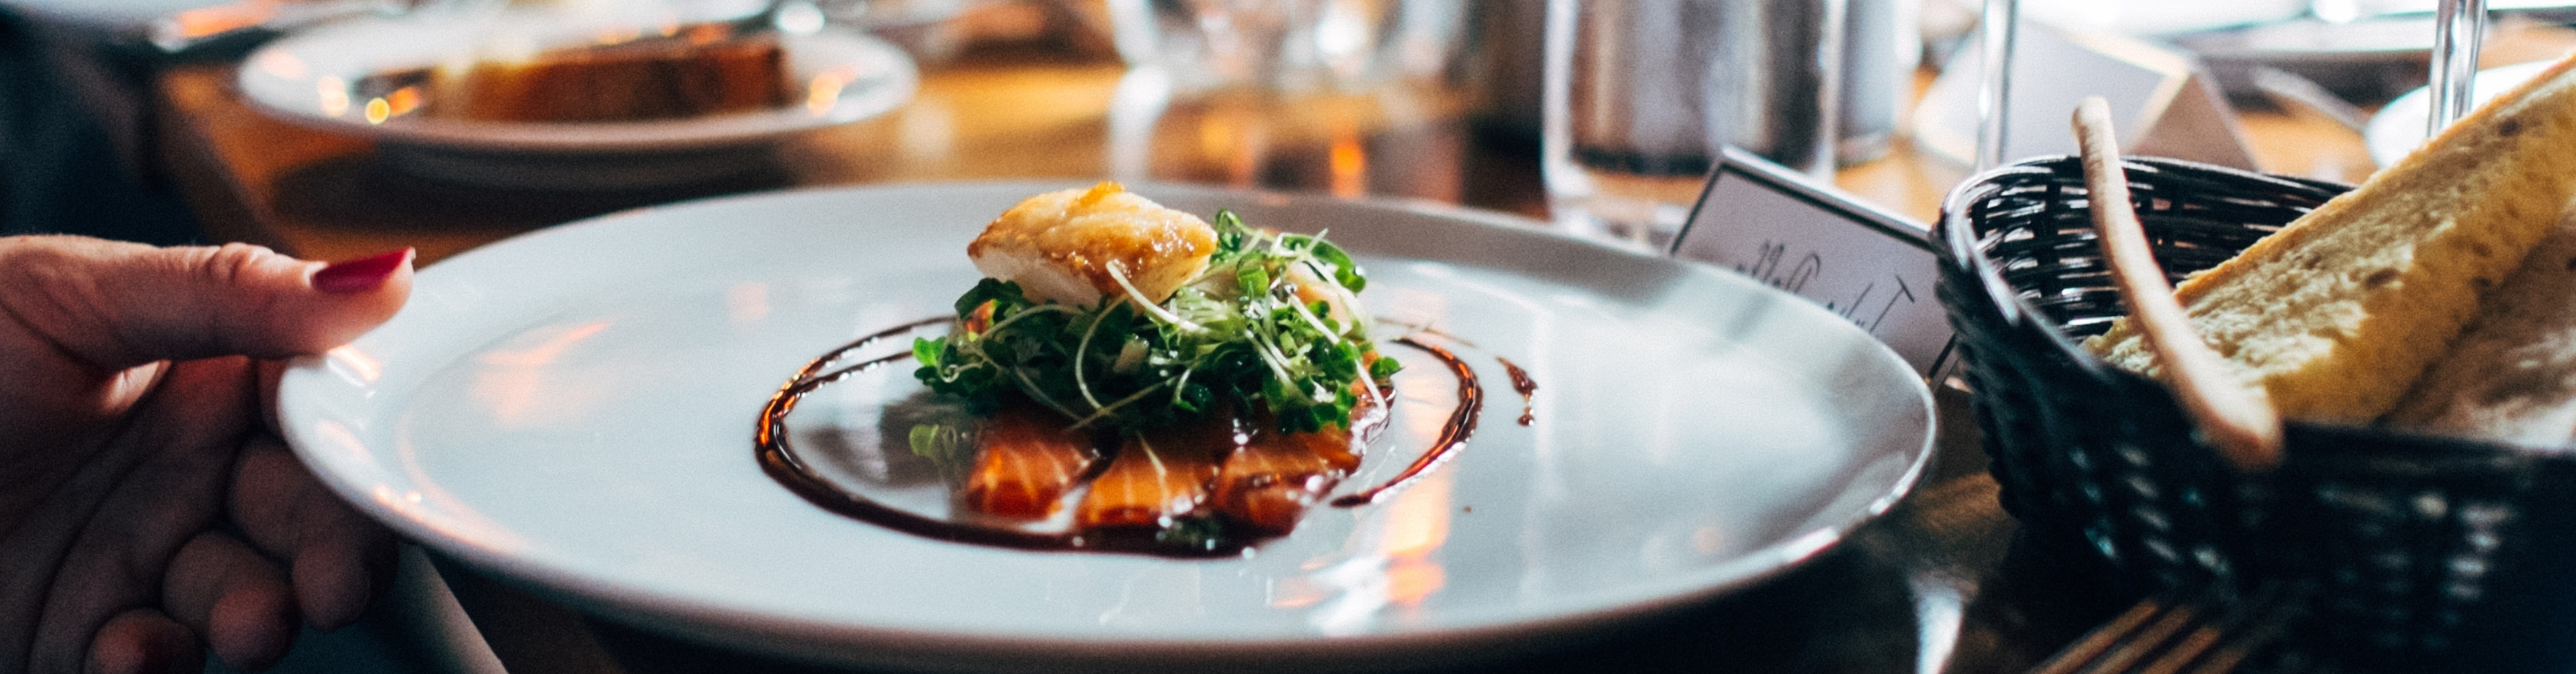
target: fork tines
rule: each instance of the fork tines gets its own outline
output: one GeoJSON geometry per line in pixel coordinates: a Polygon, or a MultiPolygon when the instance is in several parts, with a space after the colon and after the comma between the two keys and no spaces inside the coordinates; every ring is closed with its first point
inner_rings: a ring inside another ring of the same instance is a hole
{"type": "Polygon", "coordinates": [[[2267,588],[2248,597],[2235,597],[2211,590],[2191,595],[2159,595],[2142,601],[2071,644],[2034,670],[2033,674],[2105,674],[2123,672],[2146,674],[2208,674],[2228,672],[2258,648],[2279,637],[2287,628],[2296,603],[2274,588],[2267,588]]]}

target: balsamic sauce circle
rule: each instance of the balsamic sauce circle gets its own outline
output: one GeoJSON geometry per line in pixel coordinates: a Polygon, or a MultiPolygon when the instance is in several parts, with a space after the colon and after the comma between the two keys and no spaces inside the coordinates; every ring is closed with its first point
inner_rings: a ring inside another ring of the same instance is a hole
{"type": "Polygon", "coordinates": [[[1496,360],[1504,367],[1515,391],[1522,398],[1523,406],[1522,413],[1517,421],[1520,426],[1533,426],[1535,419],[1533,403],[1533,397],[1538,385],[1528,372],[1510,360],[1497,356],[1496,360]]]}
{"type": "Polygon", "coordinates": [[[1458,382],[1458,404],[1445,424],[1438,440],[1397,476],[1385,483],[1328,501],[1335,507],[1349,508],[1371,503],[1387,491],[1412,482],[1444,459],[1473,433],[1480,415],[1483,393],[1477,377],[1464,361],[1448,350],[1407,336],[1392,341],[1432,354],[1446,365],[1458,382]]]}
{"type": "MultiPolygon", "coordinates": [[[[810,503],[832,512],[898,531],[935,540],[1034,551],[1088,551],[1129,553],[1178,558],[1215,558],[1239,556],[1260,541],[1250,537],[1226,537],[1207,547],[1189,547],[1156,540],[1150,532],[1104,531],[1042,533],[960,523],[894,508],[835,486],[806,464],[790,442],[785,420],[805,395],[842,379],[911,358],[909,350],[831,370],[850,353],[899,335],[950,322],[948,317],[935,317],[899,325],[861,338],[814,359],[771,396],[763,408],[755,435],[756,457],[766,474],[810,503]]],[[[1332,506],[1346,508],[1364,505],[1415,480],[1441,463],[1472,435],[1480,416],[1483,394],[1479,379],[1465,361],[1448,350],[1409,336],[1392,341],[1440,359],[1456,379],[1458,400],[1437,441],[1399,474],[1385,483],[1328,501],[1332,506]]],[[[1502,360],[1524,402],[1523,425],[1529,425],[1528,398],[1536,386],[1519,367],[1502,360]]]]}

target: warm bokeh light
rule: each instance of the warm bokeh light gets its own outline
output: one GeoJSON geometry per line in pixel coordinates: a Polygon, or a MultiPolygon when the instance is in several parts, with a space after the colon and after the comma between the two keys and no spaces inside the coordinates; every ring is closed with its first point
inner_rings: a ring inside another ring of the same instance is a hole
{"type": "Polygon", "coordinates": [[[368,452],[367,448],[354,431],[337,421],[326,420],[315,423],[311,428],[312,435],[318,442],[319,447],[337,450],[351,457],[364,459],[368,452]]]}
{"type": "MultiPolygon", "coordinates": [[[[733,35],[733,29],[727,26],[712,24],[702,24],[689,27],[684,39],[692,45],[703,45],[712,44],[727,39],[733,35]]],[[[676,24],[673,29],[677,29],[676,24]]]]}
{"type": "Polygon", "coordinates": [[[582,341],[602,332],[610,326],[609,322],[599,321],[566,328],[556,335],[528,348],[517,350],[492,350],[476,358],[480,364],[498,367],[527,368],[541,368],[552,364],[565,352],[582,341]]]}
{"type": "Polygon", "coordinates": [[[176,27],[175,36],[189,38],[203,38],[263,24],[277,16],[281,3],[269,2],[236,2],[184,11],[169,16],[169,24],[176,27]]]}
{"type": "Polygon", "coordinates": [[[384,100],[388,101],[390,115],[398,117],[417,110],[425,99],[419,86],[406,86],[384,95],[384,100]]]}
{"type": "Polygon", "coordinates": [[[614,45],[633,41],[641,37],[645,33],[640,27],[630,26],[616,26],[603,29],[593,35],[593,39],[596,44],[603,45],[614,45]]]}
{"type": "Polygon", "coordinates": [[[1433,557],[1448,539],[1454,508],[1454,471],[1435,470],[1407,488],[1389,506],[1388,522],[1382,541],[1388,558],[1386,590],[1388,603],[1409,609],[1416,607],[1445,586],[1445,567],[1433,557]]]}
{"type": "Polygon", "coordinates": [[[377,97],[369,100],[364,106],[364,116],[366,121],[371,124],[381,124],[389,118],[391,110],[391,106],[384,97],[377,97]]]}
{"type": "Polygon", "coordinates": [[[299,80],[308,76],[310,68],[303,61],[287,50],[263,50],[249,66],[273,77],[286,80],[299,80]]]}
{"type": "Polygon", "coordinates": [[[1328,190],[1332,195],[1349,198],[1364,196],[1366,192],[1367,156],[1359,138],[1354,134],[1337,134],[1329,150],[1329,163],[1330,179],[1328,190]]]}
{"type": "Polygon", "coordinates": [[[380,361],[373,356],[353,345],[344,345],[327,351],[327,359],[331,366],[332,371],[354,378],[350,383],[361,386],[373,384],[381,378],[383,369],[380,361]]]}
{"type": "Polygon", "coordinates": [[[916,101],[896,111],[897,146],[904,160],[920,165],[942,165],[956,160],[955,152],[960,144],[956,107],[949,101],[927,99],[916,101]]]}
{"type": "Polygon", "coordinates": [[[325,116],[338,117],[347,114],[351,104],[349,83],[336,76],[325,75],[314,79],[319,111],[325,116]]]}
{"type": "Polygon", "coordinates": [[[1197,127],[1200,155],[1222,163],[1225,181],[1229,184],[1247,186],[1256,185],[1270,151],[1272,130],[1259,106],[1238,101],[1227,101],[1212,105],[1201,118],[1197,127]]]}
{"type": "Polygon", "coordinates": [[[805,106],[810,113],[818,117],[829,114],[837,104],[842,91],[849,81],[849,77],[845,73],[818,73],[808,85],[805,106]]]}
{"type": "Polygon", "coordinates": [[[1241,120],[1234,115],[1216,114],[1212,112],[1201,119],[1198,129],[1199,155],[1213,157],[1222,157],[1231,155],[1237,141],[1246,134],[1241,120]]]}
{"type": "Polygon", "coordinates": [[[563,354],[583,341],[606,330],[610,324],[604,321],[571,326],[527,348],[514,350],[494,349],[479,356],[476,361],[487,368],[475,375],[473,395],[487,406],[495,423],[503,427],[519,427],[539,422],[551,416],[575,413],[596,397],[604,385],[593,381],[571,390],[560,386],[549,389],[548,383],[565,384],[554,365],[563,354]]]}

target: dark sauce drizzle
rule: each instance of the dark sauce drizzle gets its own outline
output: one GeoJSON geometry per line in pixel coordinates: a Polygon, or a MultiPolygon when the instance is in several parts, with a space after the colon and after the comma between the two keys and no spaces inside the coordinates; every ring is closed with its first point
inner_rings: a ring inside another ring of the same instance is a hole
{"type": "Polygon", "coordinates": [[[1441,462],[1471,436],[1479,420],[1483,393],[1477,377],[1465,361],[1446,349],[1420,341],[1408,335],[1393,342],[1427,352],[1442,361],[1456,378],[1458,403],[1443,427],[1440,437],[1410,465],[1388,482],[1331,500],[1330,504],[1336,507],[1349,508],[1371,503],[1384,493],[1412,482],[1441,462]]]}
{"type": "MultiPolygon", "coordinates": [[[[785,420],[804,396],[828,384],[911,358],[907,351],[832,369],[852,352],[902,334],[951,321],[945,316],[903,324],[859,339],[812,360],[770,398],[762,410],[755,436],[757,457],[765,473],[810,503],[829,511],[905,533],[936,540],[1035,551],[1092,551],[1129,553],[1178,558],[1216,558],[1238,556],[1258,541],[1242,537],[1224,537],[1205,547],[1176,545],[1159,539],[1150,531],[1097,531],[1046,533],[960,523],[900,510],[842,489],[822,478],[799,457],[789,441],[785,420]]],[[[1466,362],[1448,350],[1407,337],[1393,341],[1429,354],[1443,362],[1457,379],[1458,405],[1444,425],[1440,439],[1389,482],[1330,500],[1332,506],[1346,508],[1364,505],[1415,480],[1438,465],[1471,436],[1481,412],[1482,390],[1478,379],[1466,362]]],[[[1535,385],[1521,388],[1526,375],[1506,360],[1505,364],[1525,398],[1535,385]]]]}
{"type": "MultiPolygon", "coordinates": [[[[1523,400],[1523,411],[1517,422],[1522,426],[1532,426],[1535,420],[1533,402],[1538,385],[1526,370],[1507,358],[1496,356],[1496,361],[1506,370],[1515,391],[1523,400]]],[[[1436,336],[1470,349],[1483,350],[1480,346],[1464,338],[1427,326],[1408,326],[1410,332],[1436,336]]],[[[1404,328],[1402,323],[1390,323],[1404,328]]]]}
{"type": "Polygon", "coordinates": [[[1510,360],[1497,356],[1496,360],[1504,367],[1515,391],[1522,398],[1523,409],[1517,423],[1524,427],[1533,425],[1535,419],[1534,414],[1533,397],[1538,385],[1528,372],[1510,360]]]}

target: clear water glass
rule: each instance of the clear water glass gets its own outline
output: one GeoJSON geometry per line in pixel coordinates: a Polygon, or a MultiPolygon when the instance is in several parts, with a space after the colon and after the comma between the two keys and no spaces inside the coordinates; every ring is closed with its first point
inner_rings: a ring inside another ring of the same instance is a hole
{"type": "Polygon", "coordinates": [[[1665,247],[1685,220],[1722,147],[1734,146],[1800,171],[1829,179],[1834,160],[1845,7],[1844,0],[1549,0],[1543,92],[1543,171],[1553,218],[1565,229],[1653,248],[1665,247]]]}

